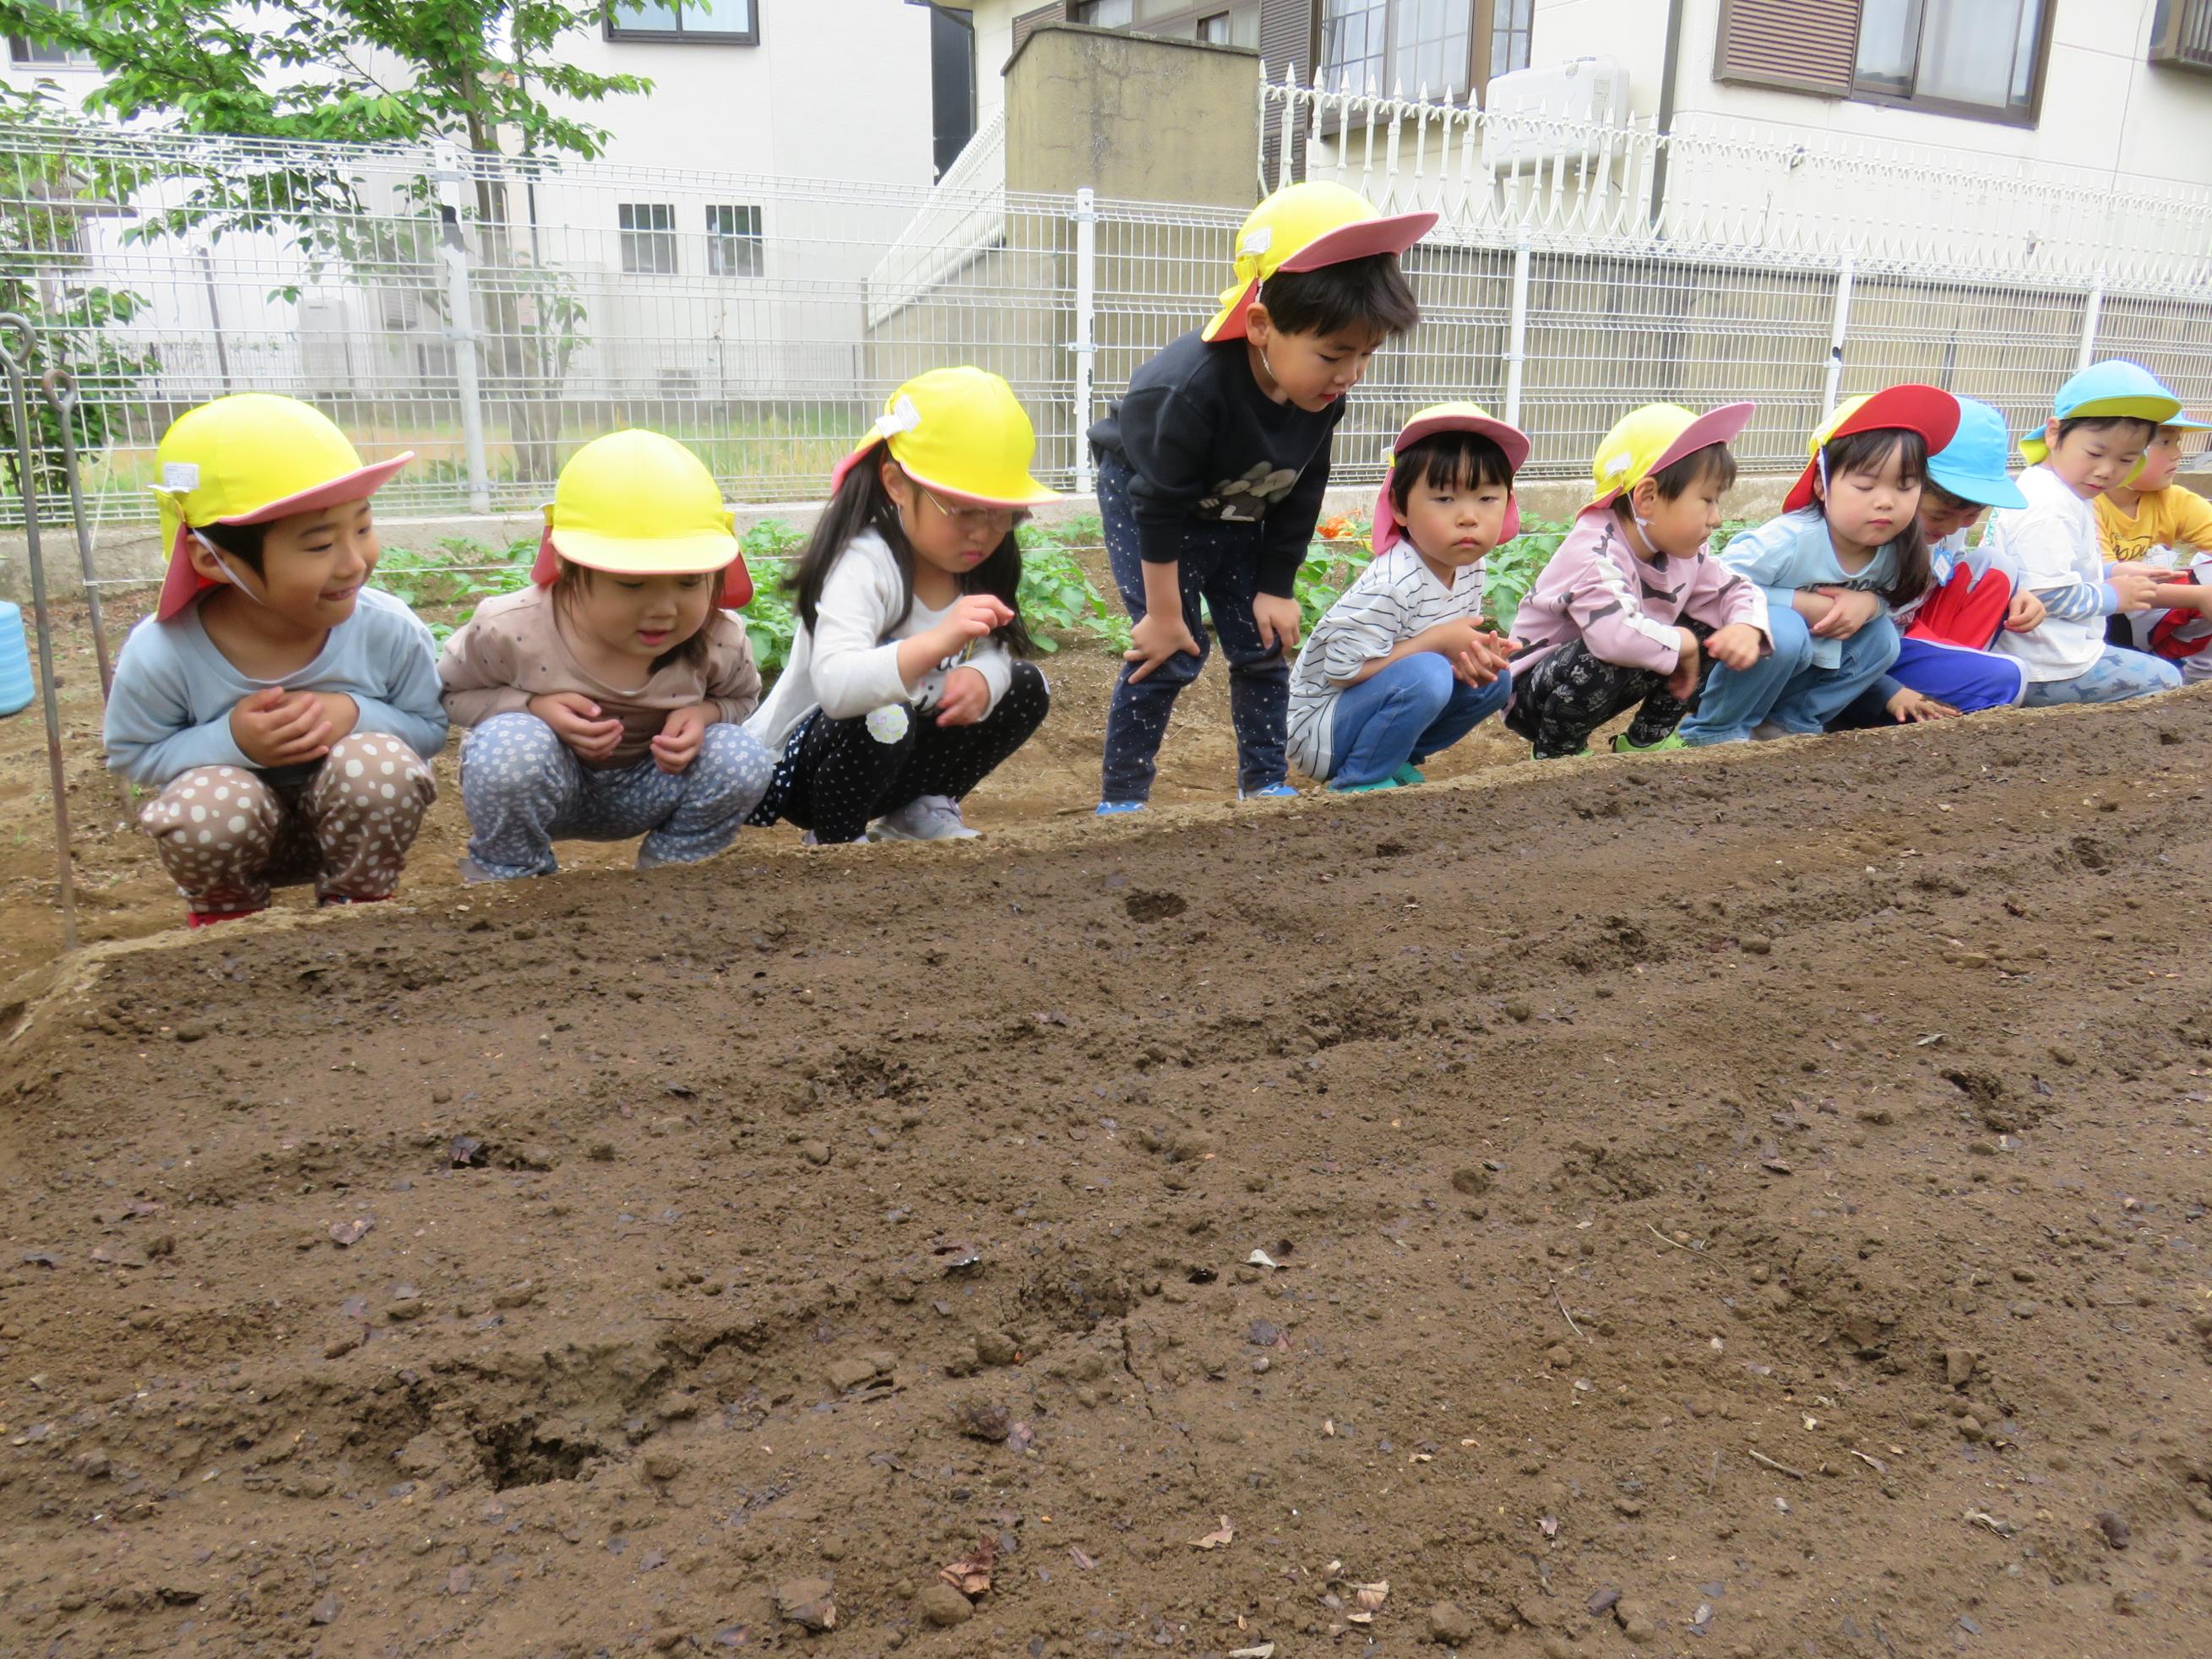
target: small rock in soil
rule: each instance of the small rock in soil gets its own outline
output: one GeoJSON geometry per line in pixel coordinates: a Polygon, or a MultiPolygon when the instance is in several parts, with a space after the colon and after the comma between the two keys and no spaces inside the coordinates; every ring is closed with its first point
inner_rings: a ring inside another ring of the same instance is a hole
{"type": "Polygon", "coordinates": [[[828,1579],[817,1577],[792,1581],[778,1587],[774,1593],[775,1608],[779,1617],[811,1631],[826,1631],[835,1628],[836,1621],[833,1586],[828,1579]]]}
{"type": "Polygon", "coordinates": [[[964,1622],[972,1618],[974,1608],[969,1599],[951,1585],[939,1582],[926,1586],[915,1603],[922,1616],[931,1624],[941,1627],[950,1627],[964,1622]]]}
{"type": "Polygon", "coordinates": [[[1458,1646],[1471,1641],[1476,1624],[1472,1615],[1455,1603],[1447,1601],[1436,1603],[1428,1609],[1426,1618],[1428,1638],[1431,1642],[1458,1646]]]}
{"type": "Polygon", "coordinates": [[[2131,1528],[2126,1519],[2116,1512],[2108,1510],[2099,1514],[2096,1522],[2097,1527],[2111,1547],[2116,1550],[2123,1550],[2128,1547],[2131,1538],[2131,1528]]]}
{"type": "Polygon", "coordinates": [[[954,1423],[961,1433],[970,1437],[994,1443],[1005,1441],[1012,1431],[1012,1423],[1010,1411],[1005,1405],[972,1395],[958,1403],[954,1409],[954,1423]]]}

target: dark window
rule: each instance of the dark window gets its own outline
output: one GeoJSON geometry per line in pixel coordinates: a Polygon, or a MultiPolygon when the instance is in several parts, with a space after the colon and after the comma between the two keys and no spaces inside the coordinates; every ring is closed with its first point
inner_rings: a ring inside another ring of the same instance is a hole
{"type": "Polygon", "coordinates": [[[680,6],[676,0],[621,0],[605,26],[605,37],[611,40],[688,44],[756,45],[760,41],[757,0],[684,0],[680,6]]]}
{"type": "Polygon", "coordinates": [[[965,147],[975,131],[975,39],[970,14],[933,4],[931,13],[933,153],[935,176],[941,178],[965,147]]]}
{"type": "Polygon", "coordinates": [[[2154,18],[2148,57],[2151,63],[2212,72],[2212,0],[2159,0],[2154,18]]]}
{"type": "Polygon", "coordinates": [[[706,209],[708,273],[713,276],[756,277],[763,276],[764,265],[761,208],[757,205],[709,205],[706,209]]]}
{"type": "Polygon", "coordinates": [[[1068,8],[1068,21],[1092,27],[1124,27],[1134,21],[1133,0],[1075,0],[1068,8]]]}
{"type": "MultiPolygon", "coordinates": [[[[20,34],[9,35],[10,59],[15,65],[26,68],[92,67],[94,63],[89,54],[58,43],[20,34]]],[[[82,0],[53,0],[51,9],[70,13],[82,12],[82,0]]]]}
{"type": "Polygon", "coordinates": [[[621,204],[617,206],[622,268],[628,274],[675,274],[678,268],[674,206],[668,204],[621,204]]]}
{"type": "Polygon", "coordinates": [[[1226,11],[1199,16],[1195,24],[1195,39],[1202,43],[1223,45],[1231,44],[1231,15],[1226,11]]]}

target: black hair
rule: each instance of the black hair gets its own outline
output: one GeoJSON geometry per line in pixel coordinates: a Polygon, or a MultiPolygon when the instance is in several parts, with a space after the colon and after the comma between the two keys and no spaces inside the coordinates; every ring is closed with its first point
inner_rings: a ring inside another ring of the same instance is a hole
{"type": "Polygon", "coordinates": [[[2056,442],[2063,442],[2068,434],[2077,428],[2085,428],[2093,432],[2101,432],[2124,426],[2133,426],[2143,428],[2145,447],[2157,437],[2160,423],[2147,419],[2118,416],[2060,418],[2056,442]]]}
{"type": "Polygon", "coordinates": [[[1701,447],[1649,476],[1661,501],[1670,502],[1679,499],[1691,489],[1709,480],[1722,492],[1734,486],[1738,475],[1738,462],[1725,441],[1701,447]]]}
{"type": "MultiPolygon", "coordinates": [[[[1832,438],[1820,451],[1826,460],[1826,477],[1846,471],[1876,471],[1895,461],[1904,483],[1926,487],[1927,445],[1919,433],[1903,428],[1875,428],[1832,438]]],[[[1886,544],[1894,556],[1898,574],[1893,586],[1880,593],[1893,607],[1906,604],[1925,593],[1934,583],[1930,557],[1917,512],[1908,515],[1905,527],[1886,544]]],[[[1826,517],[1826,486],[1825,482],[1814,503],[1826,517]]]]}
{"type": "Polygon", "coordinates": [[[1504,450],[1486,434],[1464,430],[1447,430],[1425,436],[1397,455],[1388,478],[1391,501],[1402,524],[1412,491],[1429,483],[1449,492],[1499,485],[1510,493],[1515,475],[1504,450]]]}
{"type": "Polygon", "coordinates": [[[263,524],[239,525],[213,523],[194,528],[197,534],[227,555],[253,570],[257,575],[264,575],[264,553],[266,526],[263,524]]]}
{"type": "MultiPolygon", "coordinates": [[[[913,608],[915,554],[901,524],[896,506],[882,481],[880,447],[850,467],[822,512],[807,544],[784,581],[803,621],[811,630],[816,626],[821,594],[830,570],[850,542],[865,531],[873,529],[889,546],[900,571],[902,584],[902,623],[913,608]]],[[[1002,600],[1014,613],[1012,620],[992,635],[1017,657],[1032,654],[1031,639],[1019,610],[1018,592],[1023,559],[1016,531],[1011,528],[995,549],[973,568],[958,577],[962,594],[987,593],[1002,600]]]]}
{"type": "Polygon", "coordinates": [[[1303,271],[1279,271],[1262,283],[1257,295],[1273,327],[1287,333],[1328,336],[1357,325],[1385,338],[1410,332],[1421,319],[1419,304],[1395,254],[1379,254],[1303,271]]]}
{"type": "Polygon", "coordinates": [[[1922,490],[1923,499],[1930,501],[1939,508],[1947,512],[1972,511],[1978,513],[1984,509],[1988,504],[1960,496],[1942,486],[1930,477],[1923,477],[1922,490]]]}
{"type": "MultiPolygon", "coordinates": [[[[681,662],[698,669],[705,666],[710,646],[708,635],[720,606],[724,573],[719,570],[704,574],[704,580],[712,585],[712,601],[701,624],[691,635],[657,655],[649,665],[649,674],[681,662]]],[[[556,554],[556,574],[550,591],[556,605],[568,605],[590,587],[598,574],[603,574],[556,554]]]]}

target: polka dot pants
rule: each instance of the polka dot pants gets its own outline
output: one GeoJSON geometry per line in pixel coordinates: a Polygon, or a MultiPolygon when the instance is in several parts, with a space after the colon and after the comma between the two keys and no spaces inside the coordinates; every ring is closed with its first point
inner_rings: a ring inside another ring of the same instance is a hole
{"type": "Polygon", "coordinates": [[[483,876],[500,880],[554,872],[553,840],[620,841],[643,835],[638,867],[702,860],[727,846],[767,790],[774,760],[763,745],[738,726],[720,722],[708,726],[699,754],[683,774],[663,773],[651,755],[618,769],[591,769],[538,717],[520,712],[492,715],[468,732],[461,755],[461,790],[471,827],[469,856],[483,876]]]}
{"type": "Polygon", "coordinates": [[[436,793],[429,766],[398,738],[357,732],[337,742],[327,757],[303,777],[285,773],[277,782],[251,767],[222,765],[194,769],[173,779],[141,813],[138,826],[153,838],[165,868],[196,914],[218,915],[247,913],[266,907],[273,887],[313,882],[320,900],[374,900],[395,893],[404,857],[436,793]]]}

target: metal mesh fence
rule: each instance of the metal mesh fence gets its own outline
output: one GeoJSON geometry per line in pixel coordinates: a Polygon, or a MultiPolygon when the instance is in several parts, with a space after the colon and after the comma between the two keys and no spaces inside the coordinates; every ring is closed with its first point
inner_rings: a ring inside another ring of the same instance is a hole
{"type": "MultiPolygon", "coordinates": [[[[579,443],[624,423],[662,429],[696,446],[736,501],[817,498],[831,465],[902,380],[933,365],[971,362],[1006,375],[1037,422],[1042,476],[1071,488],[1085,476],[1082,430],[1151,354],[1212,313],[1246,203],[1196,208],[1006,191],[1001,131],[990,128],[934,191],[671,168],[534,163],[426,149],[340,148],[21,130],[0,137],[0,307],[31,319],[40,362],[70,366],[83,393],[74,420],[94,518],[106,526],[149,522],[154,444],[178,412],[228,390],[284,391],[325,408],[371,459],[411,448],[420,458],[381,498],[388,518],[533,507],[579,443]]],[[[2182,274],[2085,275],[2087,232],[2075,228],[2062,270],[2045,252],[2008,262],[1986,207],[1956,245],[1870,257],[1845,248],[1784,249],[1720,210],[1654,231],[1632,210],[1655,157],[1632,133],[1605,155],[1499,186],[1488,162],[1517,157],[1462,124],[1374,145],[1358,179],[1385,200],[1446,191],[1447,222],[1406,261],[1425,312],[1420,329],[1380,356],[1343,426],[1334,472],[1347,484],[1377,478],[1389,437],[1415,407],[1473,397],[1533,432],[1534,477],[1577,477],[1605,428],[1638,402],[1757,400],[1761,409],[1740,447],[1747,471],[1794,471],[1806,432],[1832,397],[1915,377],[1992,400],[2024,427],[2087,352],[2137,356],[2197,403],[2212,403],[2212,300],[2182,274]]],[[[14,471],[0,477],[0,519],[21,520],[14,471]]],[[[35,415],[48,449],[58,437],[51,409],[35,415]]]]}

